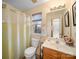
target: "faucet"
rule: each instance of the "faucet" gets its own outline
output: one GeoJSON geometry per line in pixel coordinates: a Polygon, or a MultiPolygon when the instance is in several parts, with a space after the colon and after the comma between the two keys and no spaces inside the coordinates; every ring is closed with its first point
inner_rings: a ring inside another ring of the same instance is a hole
{"type": "Polygon", "coordinates": [[[56,44],[59,44],[59,40],[60,39],[56,38],[56,44]]]}

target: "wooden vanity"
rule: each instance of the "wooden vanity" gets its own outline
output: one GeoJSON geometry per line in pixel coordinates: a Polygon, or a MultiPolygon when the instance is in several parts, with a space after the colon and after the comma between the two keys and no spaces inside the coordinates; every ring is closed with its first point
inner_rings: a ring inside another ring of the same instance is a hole
{"type": "Polygon", "coordinates": [[[48,48],[44,47],[43,50],[43,59],[76,59],[76,56],[71,55],[61,52],[48,48]]]}
{"type": "Polygon", "coordinates": [[[47,40],[43,43],[41,47],[43,51],[43,59],[76,59],[76,48],[74,47],[69,46],[65,44],[62,40],[64,39],[62,38],[60,38],[61,42],[60,40],[58,44],[56,41],[56,39],[53,39],[47,40]]]}

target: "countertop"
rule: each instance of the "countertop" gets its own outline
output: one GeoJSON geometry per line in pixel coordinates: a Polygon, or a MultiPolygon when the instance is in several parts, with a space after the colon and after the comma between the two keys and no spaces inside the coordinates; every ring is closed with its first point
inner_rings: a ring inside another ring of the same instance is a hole
{"type": "Polygon", "coordinates": [[[66,45],[64,41],[63,42],[63,38],[59,38],[61,39],[50,39],[44,40],[46,41],[42,44],[41,48],[45,47],[56,50],[61,52],[75,56],[76,56],[76,47],[74,47],[66,45]]]}

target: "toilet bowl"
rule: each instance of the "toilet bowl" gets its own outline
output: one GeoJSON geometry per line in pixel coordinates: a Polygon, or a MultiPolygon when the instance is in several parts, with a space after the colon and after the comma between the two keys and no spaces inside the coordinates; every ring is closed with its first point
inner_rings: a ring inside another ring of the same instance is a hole
{"type": "Polygon", "coordinates": [[[24,53],[25,57],[28,59],[34,59],[35,55],[34,57],[36,49],[35,47],[30,47],[26,49],[24,53]]]}
{"type": "Polygon", "coordinates": [[[26,49],[25,48],[24,54],[25,58],[28,59],[35,59],[35,55],[36,49],[38,45],[39,41],[38,39],[32,39],[32,47],[30,47],[26,49]]]}

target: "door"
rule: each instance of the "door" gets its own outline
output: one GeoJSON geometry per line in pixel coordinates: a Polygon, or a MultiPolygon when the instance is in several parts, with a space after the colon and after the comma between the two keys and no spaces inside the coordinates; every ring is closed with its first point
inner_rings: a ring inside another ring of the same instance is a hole
{"type": "Polygon", "coordinates": [[[62,53],[61,55],[61,59],[77,59],[75,58],[77,57],[73,56],[66,54],[62,53]]]}

